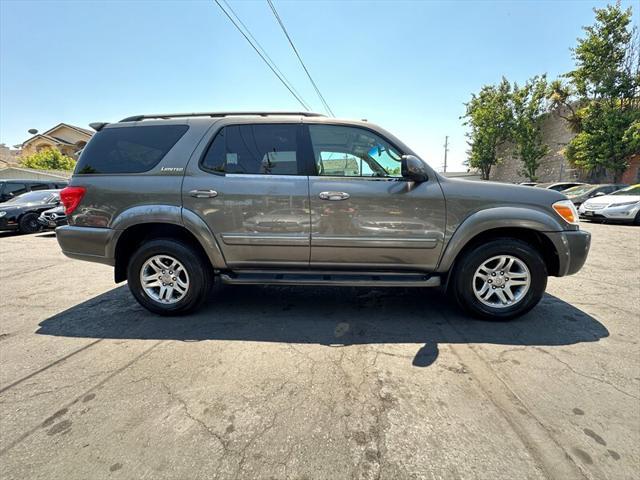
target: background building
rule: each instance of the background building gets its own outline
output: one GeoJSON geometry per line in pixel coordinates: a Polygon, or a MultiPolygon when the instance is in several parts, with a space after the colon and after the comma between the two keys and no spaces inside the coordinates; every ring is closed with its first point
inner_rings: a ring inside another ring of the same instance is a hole
{"type": "Polygon", "coordinates": [[[92,131],[65,123],[61,123],[42,133],[37,133],[22,144],[21,156],[27,156],[38,152],[46,148],[55,148],[65,155],[77,159],[77,152],[81,150],[93,135],[92,131]]]}

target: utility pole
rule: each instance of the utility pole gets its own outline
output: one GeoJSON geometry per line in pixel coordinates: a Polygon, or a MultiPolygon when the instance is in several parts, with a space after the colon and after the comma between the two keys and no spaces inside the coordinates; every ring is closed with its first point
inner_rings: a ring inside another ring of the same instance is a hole
{"type": "Polygon", "coordinates": [[[446,173],[447,169],[447,163],[448,143],[448,136],[445,137],[444,152],[444,160],[443,173],[446,173]]]}

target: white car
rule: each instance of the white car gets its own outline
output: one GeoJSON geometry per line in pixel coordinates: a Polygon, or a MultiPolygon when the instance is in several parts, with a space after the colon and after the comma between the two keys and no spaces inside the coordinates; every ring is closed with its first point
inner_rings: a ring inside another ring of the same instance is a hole
{"type": "Polygon", "coordinates": [[[611,194],[598,196],[589,199],[580,205],[579,210],[579,216],[590,219],[609,220],[632,222],[637,225],[640,224],[640,184],[636,184],[617,191],[611,194]]]}

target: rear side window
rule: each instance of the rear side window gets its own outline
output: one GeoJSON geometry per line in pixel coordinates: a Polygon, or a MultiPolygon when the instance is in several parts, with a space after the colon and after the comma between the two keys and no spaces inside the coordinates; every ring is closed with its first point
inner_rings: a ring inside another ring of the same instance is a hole
{"type": "Polygon", "coordinates": [[[219,131],[202,161],[201,165],[206,170],[222,173],[296,175],[298,175],[298,157],[299,159],[297,136],[299,128],[297,124],[258,124],[254,125],[237,125],[225,127],[219,131]]]}
{"type": "Polygon", "coordinates": [[[125,173],[138,173],[148,171],[157,165],[189,128],[185,125],[157,125],[153,126],[146,126],[107,128],[95,134],[83,151],[75,170],[75,174],[102,174],[125,173]]]}
{"type": "Polygon", "coordinates": [[[41,190],[45,190],[50,188],[48,184],[32,184],[31,183],[30,188],[32,191],[41,190]]]}
{"type": "Polygon", "coordinates": [[[6,183],[3,192],[3,196],[10,198],[20,195],[27,192],[27,186],[23,183],[6,183]]]}

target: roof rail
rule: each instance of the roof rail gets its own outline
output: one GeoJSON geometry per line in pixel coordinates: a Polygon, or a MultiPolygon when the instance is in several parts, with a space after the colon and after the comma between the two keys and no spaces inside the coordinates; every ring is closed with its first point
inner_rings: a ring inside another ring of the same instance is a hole
{"type": "Polygon", "coordinates": [[[148,119],[163,119],[187,117],[209,117],[213,118],[231,116],[294,116],[317,117],[324,117],[325,115],[319,113],[309,112],[277,111],[257,111],[255,112],[237,111],[235,112],[204,112],[184,113],[162,114],[134,115],[120,120],[120,122],[133,122],[148,119]]]}

